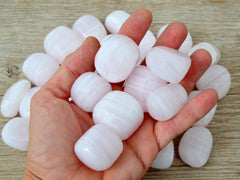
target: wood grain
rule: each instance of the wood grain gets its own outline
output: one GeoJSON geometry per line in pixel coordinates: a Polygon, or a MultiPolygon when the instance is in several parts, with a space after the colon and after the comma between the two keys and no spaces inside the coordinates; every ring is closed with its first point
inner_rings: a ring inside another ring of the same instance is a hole
{"type": "MultiPolygon", "coordinates": [[[[9,86],[20,79],[25,78],[22,72],[21,67],[25,59],[31,54],[35,52],[43,52],[43,39],[48,32],[55,27],[61,25],[71,27],[75,20],[82,15],[89,14],[96,16],[103,22],[106,16],[114,10],[120,9],[131,13],[140,8],[147,8],[152,11],[154,19],[150,30],[155,34],[162,25],[175,21],[180,21],[185,23],[189,29],[193,38],[194,44],[206,41],[215,45],[221,50],[222,56],[220,64],[225,66],[231,72],[232,82],[231,89],[226,97],[218,102],[218,107],[213,120],[209,127],[213,135],[214,140],[214,144],[210,159],[204,167],[196,169],[189,167],[182,162],[177,154],[177,148],[180,137],[175,140],[175,158],[172,167],[167,170],[158,170],[150,169],[143,178],[144,180],[163,179],[181,179],[179,180],[192,179],[196,180],[205,179],[240,179],[240,71],[240,1],[236,0],[206,0],[192,1],[184,0],[180,1],[168,0],[162,1],[156,0],[148,1],[134,0],[130,1],[124,0],[93,0],[83,1],[71,0],[67,1],[63,0],[56,1],[45,0],[41,1],[33,0],[0,0],[0,76],[0,100],[9,86]]],[[[0,139],[0,180],[6,180],[21,179],[24,171],[26,160],[26,153],[15,150],[8,147],[0,139]]],[[[0,130],[9,119],[5,118],[0,115],[0,130]]]]}

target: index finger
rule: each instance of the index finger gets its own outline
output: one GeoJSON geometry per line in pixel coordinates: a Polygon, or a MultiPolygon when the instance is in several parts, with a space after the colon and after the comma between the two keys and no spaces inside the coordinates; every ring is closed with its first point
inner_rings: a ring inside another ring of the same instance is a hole
{"type": "Polygon", "coordinates": [[[119,34],[125,35],[129,37],[133,40],[134,40],[138,45],[146,33],[150,26],[152,21],[152,15],[150,11],[146,9],[139,9],[130,16],[122,26],[119,32],[119,34]]]}

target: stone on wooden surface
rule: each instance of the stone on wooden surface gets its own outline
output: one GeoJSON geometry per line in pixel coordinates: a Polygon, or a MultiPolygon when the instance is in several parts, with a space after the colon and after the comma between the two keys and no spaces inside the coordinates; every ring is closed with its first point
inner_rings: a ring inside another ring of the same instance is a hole
{"type": "Polygon", "coordinates": [[[31,83],[27,80],[20,80],[8,88],[3,97],[1,103],[1,112],[3,116],[8,117],[13,117],[17,115],[18,113],[20,103],[22,99],[30,88],[31,88],[31,83]]]}
{"type": "Polygon", "coordinates": [[[211,132],[206,128],[201,126],[197,126],[189,129],[185,132],[180,141],[179,146],[179,155],[182,160],[187,164],[192,167],[200,167],[204,166],[207,162],[209,158],[212,148],[213,142],[213,138],[211,132]]]}
{"type": "Polygon", "coordinates": [[[198,81],[196,84],[197,88],[202,91],[207,89],[211,88],[217,91],[218,95],[218,99],[222,99],[228,92],[230,88],[231,84],[231,78],[230,74],[227,69],[223,66],[217,64],[209,67],[207,70],[198,81]]]}
{"type": "Polygon", "coordinates": [[[22,68],[23,72],[28,79],[34,84],[37,86],[43,86],[52,76],[57,70],[59,67],[59,65],[54,58],[46,54],[42,53],[35,53],[31,55],[24,61],[22,68]]]}
{"type": "Polygon", "coordinates": [[[44,42],[44,48],[48,55],[52,56],[52,57],[56,58],[59,64],[62,64],[64,60],[68,55],[72,53],[80,47],[84,40],[84,37],[78,33],[75,32],[67,27],[63,26],[58,26],[49,33],[48,34],[45,39],[44,42]]]}
{"type": "Polygon", "coordinates": [[[212,64],[216,64],[220,61],[221,55],[221,54],[218,48],[215,46],[207,42],[202,42],[193,46],[189,53],[189,57],[190,56],[196,51],[200,49],[206,49],[204,50],[208,51],[212,58],[212,64]]]}
{"type": "Polygon", "coordinates": [[[174,144],[172,140],[168,145],[159,152],[156,158],[151,166],[152,168],[159,169],[168,169],[172,164],[174,157],[174,144]]]}
{"type": "Polygon", "coordinates": [[[2,130],[2,139],[4,143],[13,148],[16,149],[23,151],[26,151],[27,149],[29,137],[29,121],[27,118],[17,117],[8,121],[5,125],[2,130]]]}

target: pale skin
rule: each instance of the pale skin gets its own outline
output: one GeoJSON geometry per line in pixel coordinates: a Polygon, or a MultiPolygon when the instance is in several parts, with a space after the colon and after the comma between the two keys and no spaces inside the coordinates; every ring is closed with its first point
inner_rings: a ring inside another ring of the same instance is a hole
{"type": "MultiPolygon", "coordinates": [[[[89,71],[94,71],[94,57],[100,46],[99,42],[93,37],[89,37],[85,41],[82,46],[73,53],[67,57],[59,69],[53,76],[39,91],[33,98],[31,104],[30,137],[28,148],[26,170],[23,179],[71,180],[78,179],[93,179],[116,180],[141,179],[149,168],[160,150],[166,146],[169,142],[189,128],[198,120],[202,118],[216,103],[218,98],[216,92],[211,89],[203,91],[189,102],[170,120],[163,122],[153,120],[148,114],[145,114],[145,118],[139,129],[128,139],[123,142],[124,146],[123,151],[115,163],[107,171],[96,172],[85,166],[77,157],[74,152],[74,145],[84,132],[94,124],[90,114],[85,112],[76,106],[73,102],[69,102],[70,90],[73,83],[82,73],[89,71]]],[[[145,9],[141,9],[134,12],[122,27],[119,33],[129,36],[138,44],[150,26],[152,19],[152,13],[145,9]]],[[[192,63],[189,71],[181,83],[188,93],[193,89],[195,84],[211,63],[211,56],[204,50],[197,50],[191,57],[192,63]]],[[[173,48],[178,49],[184,40],[187,34],[187,30],[184,24],[177,22],[170,24],[157,41],[155,46],[161,45],[173,48]]],[[[121,84],[116,85],[112,85],[113,89],[121,89],[121,84]]]]}

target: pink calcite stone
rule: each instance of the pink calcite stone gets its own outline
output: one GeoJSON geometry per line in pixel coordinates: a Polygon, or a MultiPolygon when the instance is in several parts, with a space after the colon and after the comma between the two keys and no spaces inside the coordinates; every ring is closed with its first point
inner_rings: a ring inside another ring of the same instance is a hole
{"type": "Polygon", "coordinates": [[[46,37],[44,41],[44,48],[48,55],[52,56],[52,57],[56,58],[59,64],[63,64],[62,63],[66,57],[67,56],[72,53],[78,48],[80,47],[84,40],[84,37],[78,33],[75,32],[67,27],[63,26],[59,26],[52,30],[46,37]]]}
{"type": "Polygon", "coordinates": [[[29,120],[25,118],[20,117],[16,117],[8,121],[5,125],[2,130],[2,139],[4,143],[13,148],[16,149],[23,151],[26,151],[27,149],[29,137],[29,120]]]}
{"type": "Polygon", "coordinates": [[[106,30],[104,26],[99,19],[94,16],[90,15],[85,15],[81,17],[80,17],[74,24],[72,29],[76,32],[77,32],[84,36],[85,38],[89,36],[92,36],[98,39],[99,42],[101,42],[101,41],[107,34],[106,30]]]}
{"type": "Polygon", "coordinates": [[[29,119],[30,119],[30,106],[31,100],[34,94],[38,92],[37,91],[41,88],[39,87],[34,87],[29,90],[27,92],[21,101],[19,108],[19,112],[22,118],[23,117],[29,119]]]}
{"type": "MultiPolygon", "coordinates": [[[[217,104],[207,113],[209,114],[207,114],[193,125],[194,126],[206,126],[210,123],[213,118],[216,111],[217,105],[217,104]]],[[[194,97],[202,92],[200,91],[192,91],[191,93],[190,91],[189,97],[189,101],[194,97]]]]}
{"type": "Polygon", "coordinates": [[[204,166],[207,162],[209,158],[212,148],[213,142],[213,138],[211,132],[206,128],[201,126],[197,126],[189,129],[185,132],[181,139],[179,143],[179,155],[182,160],[187,164],[192,167],[196,167],[196,168],[204,166]]]}
{"type": "Polygon", "coordinates": [[[151,166],[152,168],[159,169],[168,169],[172,164],[174,157],[174,144],[172,140],[168,145],[159,152],[156,158],[151,166]]]}
{"type": "Polygon", "coordinates": [[[151,49],[152,48],[156,41],[156,39],[152,32],[148,30],[147,32],[141,41],[139,45],[139,49],[140,55],[138,62],[138,65],[140,65],[143,61],[145,58],[147,54],[151,49]]]}
{"type": "Polygon", "coordinates": [[[169,84],[161,87],[152,92],[148,97],[147,102],[147,106],[149,114],[155,119],[160,121],[164,121],[169,119],[173,117],[187,102],[188,101],[188,97],[186,92],[184,88],[179,84],[169,84]]]}
{"type": "Polygon", "coordinates": [[[72,86],[71,91],[71,95],[72,99],[79,107],[85,111],[90,112],[92,112],[94,107],[100,99],[112,90],[111,86],[109,83],[96,73],[92,72],[87,72],[81,75],[80,75],[78,79],[76,80],[72,86]]]}
{"type": "Polygon", "coordinates": [[[215,46],[207,42],[202,42],[193,46],[189,53],[189,57],[190,56],[196,51],[200,49],[204,49],[204,50],[208,51],[211,56],[212,60],[212,64],[216,64],[220,61],[221,55],[221,54],[218,48],[215,46]]]}
{"type": "Polygon", "coordinates": [[[118,135],[115,134],[113,130],[104,125],[100,124],[99,124],[92,126],[89,130],[84,133],[76,143],[74,149],[77,156],[80,160],[82,162],[87,166],[92,169],[96,171],[102,171],[108,169],[117,159],[120,155],[123,149],[123,145],[121,140],[118,135]]]}
{"type": "Polygon", "coordinates": [[[124,11],[120,10],[117,10],[112,12],[106,17],[105,21],[105,25],[108,31],[113,34],[117,34],[119,31],[124,22],[128,19],[130,15],[124,11]]]}
{"type": "Polygon", "coordinates": [[[22,99],[30,88],[31,88],[31,83],[27,80],[20,80],[8,88],[3,97],[1,103],[1,112],[3,116],[8,117],[13,117],[17,115],[19,109],[20,103],[22,99]]]}
{"type": "Polygon", "coordinates": [[[123,35],[117,34],[115,34],[111,36],[106,40],[104,42],[98,51],[95,57],[95,63],[96,71],[105,79],[110,82],[116,83],[124,80],[128,77],[135,67],[139,57],[139,52],[137,44],[131,39],[128,37],[123,35]]]}
{"type": "Polygon", "coordinates": [[[179,83],[184,77],[188,71],[190,67],[191,63],[191,61],[190,57],[185,54],[174,49],[162,46],[158,46],[153,48],[152,48],[148,54],[147,53],[146,62],[147,66],[151,71],[162,79],[171,83],[179,83]]]}
{"type": "Polygon", "coordinates": [[[210,88],[211,88],[217,91],[218,95],[218,99],[222,99],[228,92],[230,88],[231,84],[231,78],[230,74],[226,68],[220,65],[211,65],[198,81],[196,84],[197,88],[202,91],[207,89],[210,88]]]}
{"type": "Polygon", "coordinates": [[[124,91],[131,95],[138,100],[142,107],[144,112],[147,112],[147,99],[150,93],[156,89],[167,84],[167,82],[161,79],[150,71],[146,66],[137,66],[125,82],[125,86],[124,91]]]}
{"type": "Polygon", "coordinates": [[[52,76],[57,70],[59,68],[59,64],[57,63],[55,59],[46,54],[42,53],[35,53],[31,55],[24,61],[24,63],[22,67],[23,72],[25,75],[31,82],[37,86],[43,86],[52,76]]]}
{"type": "Polygon", "coordinates": [[[106,95],[98,102],[94,108],[93,113],[93,119],[96,125],[97,124],[103,124],[109,127],[114,130],[115,133],[118,134],[121,139],[124,140],[131,136],[141,124],[143,120],[143,111],[140,104],[139,104],[137,100],[130,95],[124,92],[120,91],[112,91],[106,95]]]}

